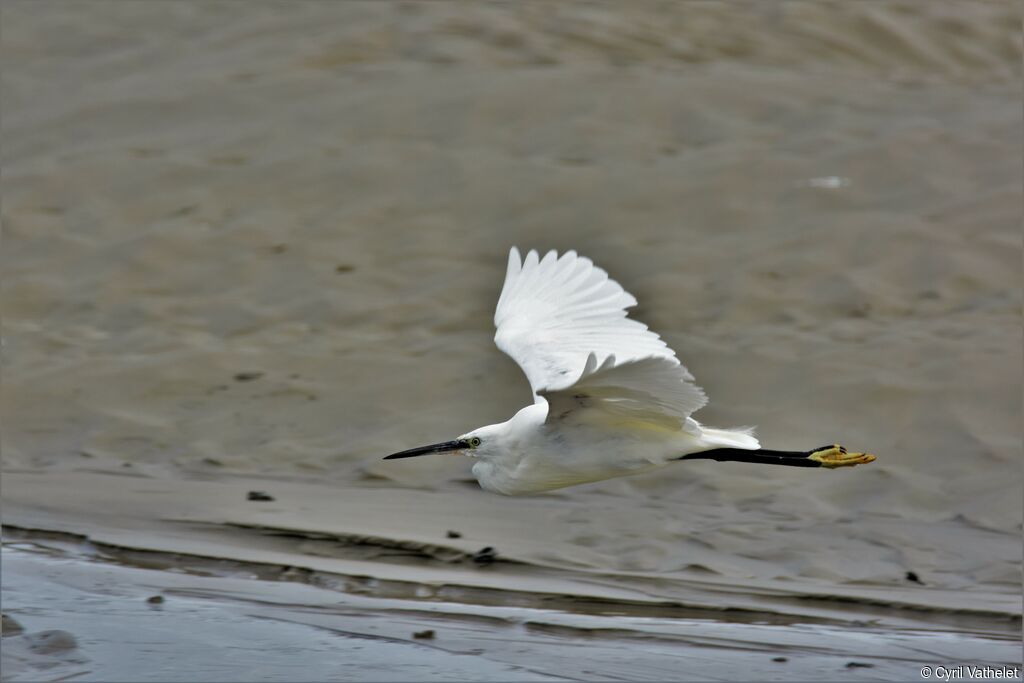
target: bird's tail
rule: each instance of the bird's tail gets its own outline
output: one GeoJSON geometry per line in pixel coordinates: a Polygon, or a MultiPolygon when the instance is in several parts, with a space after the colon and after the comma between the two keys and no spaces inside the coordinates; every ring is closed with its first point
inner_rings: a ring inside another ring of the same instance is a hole
{"type": "Polygon", "coordinates": [[[708,445],[714,447],[723,447],[752,450],[760,449],[760,445],[758,440],[753,434],[755,427],[742,427],[731,429],[720,429],[701,426],[701,438],[708,445]]]}

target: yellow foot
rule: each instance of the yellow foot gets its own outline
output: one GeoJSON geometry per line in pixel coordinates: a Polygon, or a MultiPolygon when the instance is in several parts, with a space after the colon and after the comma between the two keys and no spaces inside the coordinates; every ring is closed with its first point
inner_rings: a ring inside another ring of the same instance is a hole
{"type": "Polygon", "coordinates": [[[835,443],[834,445],[823,447],[812,452],[808,457],[820,463],[822,467],[833,468],[853,466],[872,462],[876,459],[875,455],[868,453],[850,453],[843,447],[835,443]]]}

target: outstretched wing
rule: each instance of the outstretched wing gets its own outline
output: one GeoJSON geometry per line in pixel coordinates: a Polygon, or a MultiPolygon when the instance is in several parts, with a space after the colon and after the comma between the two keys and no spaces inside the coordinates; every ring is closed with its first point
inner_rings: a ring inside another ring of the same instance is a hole
{"type": "Polygon", "coordinates": [[[556,390],[541,390],[538,394],[549,402],[548,421],[574,419],[586,419],[584,415],[594,416],[593,411],[600,411],[603,419],[611,417],[661,426],[677,430],[691,414],[706,404],[707,400],[701,388],[688,381],[689,377],[682,365],[665,358],[648,357],[617,364],[614,355],[599,364],[594,354],[589,354],[580,378],[569,387],[556,390]]]}
{"type": "Polygon", "coordinates": [[[505,282],[495,313],[496,345],[520,364],[536,397],[550,396],[593,376],[610,376],[617,381],[631,374],[629,386],[638,389],[637,382],[646,382],[652,396],[657,396],[661,402],[675,401],[675,407],[664,415],[680,421],[706,402],[703,392],[689,381],[694,378],[680,363],[671,349],[642,323],[628,319],[626,309],[635,305],[637,300],[588,259],[570,251],[560,257],[552,250],[542,258],[532,249],[522,261],[517,248],[511,248],[505,282]],[[681,402],[673,397],[681,391],[690,398],[681,402]],[[629,366],[634,369],[612,372],[621,366],[629,366]],[[656,378],[655,366],[664,373],[656,378]],[[593,366],[587,365],[592,355],[593,366]]]}

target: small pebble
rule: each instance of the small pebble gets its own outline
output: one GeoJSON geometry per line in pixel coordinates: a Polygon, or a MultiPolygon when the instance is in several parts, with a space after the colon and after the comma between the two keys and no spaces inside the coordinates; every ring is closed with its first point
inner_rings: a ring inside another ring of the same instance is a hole
{"type": "Polygon", "coordinates": [[[258,379],[262,377],[264,373],[260,372],[252,371],[254,372],[242,372],[234,374],[234,380],[240,382],[245,382],[252,381],[258,379]]]}
{"type": "Polygon", "coordinates": [[[252,501],[274,501],[275,498],[267,493],[262,491],[249,491],[247,495],[247,500],[252,501]]]}
{"type": "Polygon", "coordinates": [[[463,536],[460,532],[452,530],[448,530],[446,534],[447,538],[454,539],[460,538],[463,536]]]}
{"type": "Polygon", "coordinates": [[[431,629],[421,631],[415,632],[414,631],[413,636],[416,639],[435,639],[435,631],[431,629]]]}
{"type": "Polygon", "coordinates": [[[11,617],[3,613],[0,626],[0,631],[2,631],[2,636],[7,636],[16,635],[23,632],[23,628],[20,623],[11,617]]]}
{"type": "Polygon", "coordinates": [[[780,656],[779,657],[775,657],[771,660],[774,662],[787,662],[789,658],[780,656]]]}
{"type": "Polygon", "coordinates": [[[496,553],[494,549],[488,546],[482,549],[475,554],[474,554],[472,558],[475,563],[483,565],[488,565],[492,563],[496,560],[496,553]]]}
{"type": "Polygon", "coordinates": [[[907,581],[918,583],[923,585],[923,583],[916,573],[912,571],[907,571],[905,577],[907,581]]]}
{"type": "Polygon", "coordinates": [[[875,664],[852,661],[846,664],[846,668],[850,669],[855,668],[873,668],[875,664]]]}
{"type": "Polygon", "coordinates": [[[165,600],[163,596],[159,595],[155,595],[147,598],[146,602],[150,604],[156,605],[163,604],[165,600]]]}
{"type": "Polygon", "coordinates": [[[335,271],[338,273],[346,273],[351,272],[355,269],[354,266],[346,264],[340,264],[336,266],[335,271]]]}

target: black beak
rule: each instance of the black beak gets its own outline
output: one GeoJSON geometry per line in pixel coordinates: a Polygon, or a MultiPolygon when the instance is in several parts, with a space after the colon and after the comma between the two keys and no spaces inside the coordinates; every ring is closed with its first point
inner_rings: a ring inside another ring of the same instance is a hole
{"type": "Polygon", "coordinates": [[[446,442],[414,448],[389,455],[382,459],[397,459],[413,457],[435,453],[439,453],[471,448],[470,444],[464,440],[454,440],[446,442]]]}

